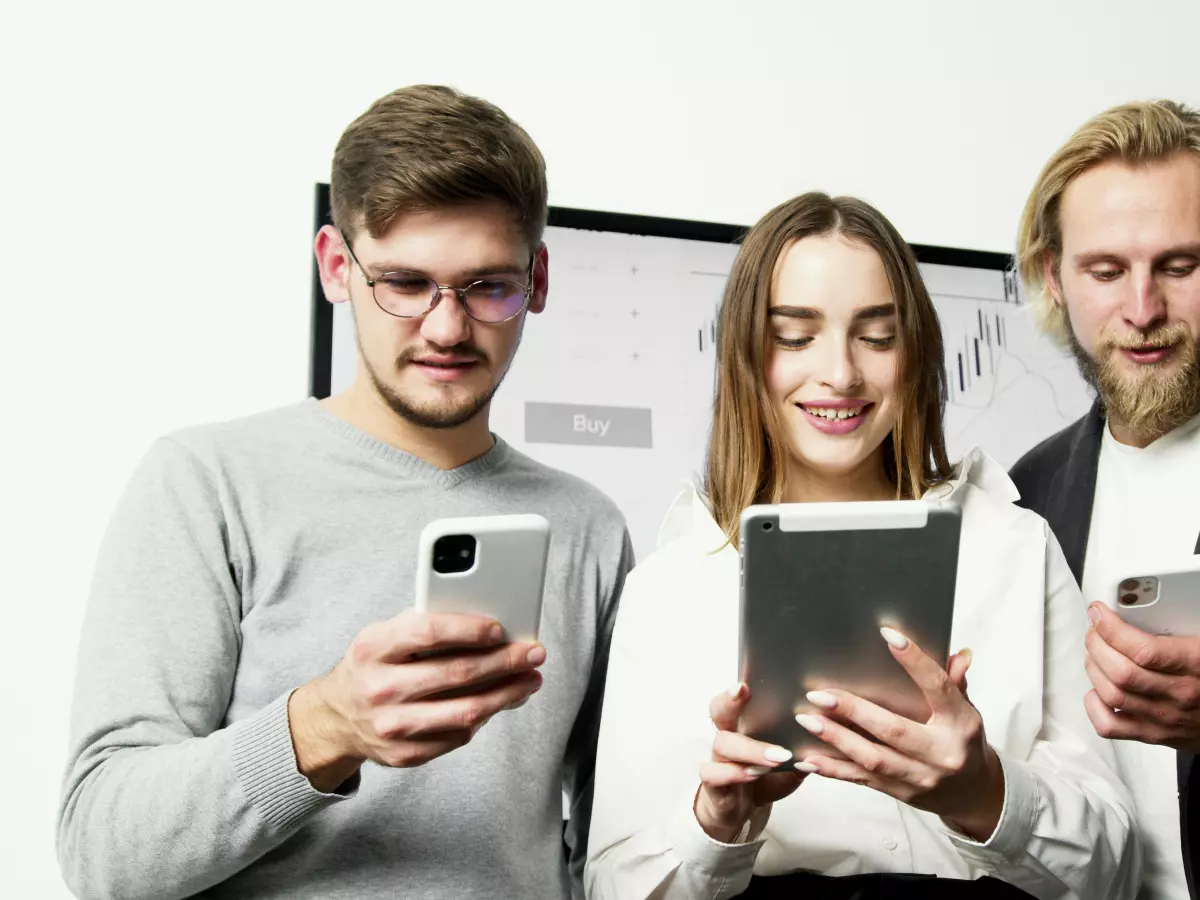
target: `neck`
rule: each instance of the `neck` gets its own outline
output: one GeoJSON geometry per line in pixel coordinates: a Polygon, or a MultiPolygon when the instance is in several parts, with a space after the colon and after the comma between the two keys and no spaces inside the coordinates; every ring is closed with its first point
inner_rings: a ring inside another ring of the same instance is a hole
{"type": "Polygon", "coordinates": [[[1118,443],[1139,449],[1144,449],[1153,443],[1169,434],[1187,426],[1197,418],[1198,412],[1182,422],[1164,430],[1138,431],[1115,419],[1110,417],[1108,421],[1108,427],[1112,436],[1118,443]]]}
{"type": "Polygon", "coordinates": [[[857,469],[843,473],[823,473],[794,461],[789,472],[784,494],[784,502],[839,502],[893,500],[897,497],[895,487],[885,476],[881,452],[867,459],[857,469]]]}
{"type": "Polygon", "coordinates": [[[463,425],[452,428],[434,429],[414,424],[396,413],[373,388],[356,381],[347,391],[320,402],[326,410],[376,439],[443,470],[450,470],[465,464],[489,451],[495,443],[489,428],[487,407],[463,425]]]}

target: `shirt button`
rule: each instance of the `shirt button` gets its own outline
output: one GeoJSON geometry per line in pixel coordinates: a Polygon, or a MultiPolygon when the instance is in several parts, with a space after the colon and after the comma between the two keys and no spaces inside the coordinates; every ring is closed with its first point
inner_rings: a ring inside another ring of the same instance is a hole
{"type": "Polygon", "coordinates": [[[887,850],[891,851],[897,849],[898,843],[893,837],[889,836],[883,839],[883,845],[887,850]]]}

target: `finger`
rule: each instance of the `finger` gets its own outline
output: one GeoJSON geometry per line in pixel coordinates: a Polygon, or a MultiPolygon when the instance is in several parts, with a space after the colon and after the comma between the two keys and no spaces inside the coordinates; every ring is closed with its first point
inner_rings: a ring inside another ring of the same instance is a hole
{"type": "Polygon", "coordinates": [[[716,735],[713,745],[714,757],[726,761],[749,765],[760,766],[765,765],[773,767],[791,760],[793,754],[785,748],[763,742],[735,732],[721,731],[716,735]]]}
{"type": "Polygon", "coordinates": [[[473,732],[464,728],[455,731],[419,736],[395,742],[378,750],[373,758],[382,765],[395,768],[402,768],[418,766],[461,747],[468,743],[473,736],[473,732]]]}
{"type": "Polygon", "coordinates": [[[1200,638],[1151,635],[1126,622],[1111,609],[1100,603],[1093,603],[1089,608],[1089,619],[1093,619],[1093,629],[1107,645],[1140,667],[1157,673],[1186,674],[1200,672],[1200,638]]]}
{"type": "Polygon", "coordinates": [[[536,670],[504,680],[477,692],[463,696],[444,699],[427,699],[404,704],[380,715],[382,726],[379,730],[387,738],[407,738],[419,735],[463,729],[475,730],[493,716],[520,703],[540,688],[542,681],[540,673],[536,670]]]}
{"type": "Polygon", "coordinates": [[[733,732],[737,730],[738,720],[750,696],[749,687],[743,682],[739,682],[728,690],[714,697],[710,703],[709,712],[710,717],[719,732],[733,732]]]}
{"type": "MultiPolygon", "coordinates": [[[[845,756],[845,761],[856,765],[863,770],[882,779],[904,781],[915,784],[924,781],[930,773],[928,767],[919,761],[908,757],[890,747],[875,743],[825,716],[799,715],[796,720],[813,734],[845,756]]],[[[804,761],[810,761],[807,754],[804,761]]]]}
{"type": "Polygon", "coordinates": [[[540,666],[546,659],[546,649],[540,644],[525,642],[513,642],[488,651],[457,652],[435,658],[386,667],[389,675],[394,677],[395,697],[406,700],[426,697],[454,688],[482,685],[498,679],[520,674],[540,666]]]}
{"type": "Polygon", "coordinates": [[[868,787],[885,792],[894,797],[911,796],[913,790],[902,783],[876,773],[869,772],[852,760],[844,760],[816,754],[806,757],[805,762],[814,770],[812,774],[818,774],[824,777],[868,787]]]}
{"type": "Polygon", "coordinates": [[[950,680],[965,696],[967,692],[967,672],[972,660],[972,651],[968,648],[964,648],[952,656],[947,667],[948,676],[950,680]]]}
{"type": "Polygon", "coordinates": [[[1085,710],[1097,734],[1101,737],[1114,740],[1129,740],[1152,744],[1170,745],[1172,741],[1181,736],[1173,730],[1153,721],[1118,710],[1114,710],[1105,704],[1096,691],[1092,689],[1084,698],[1085,710]]]}
{"type": "Polygon", "coordinates": [[[965,701],[960,690],[952,683],[946,670],[922,650],[916,643],[892,628],[881,628],[881,633],[891,649],[892,654],[906,671],[921,691],[933,711],[952,712],[965,701]]]}
{"type": "MultiPolygon", "coordinates": [[[[845,723],[855,725],[902,754],[913,759],[926,759],[931,749],[931,743],[927,731],[915,722],[885,709],[871,702],[844,691],[831,689],[809,692],[806,696],[808,701],[819,707],[824,715],[837,717],[834,724],[845,723]]],[[[869,741],[854,735],[869,745],[869,741]]],[[[811,721],[814,717],[804,717],[811,721]]]]}
{"type": "Polygon", "coordinates": [[[502,627],[495,620],[482,616],[446,613],[418,613],[413,610],[408,610],[390,619],[369,627],[355,641],[356,646],[365,636],[365,646],[354,648],[365,655],[360,661],[404,662],[418,653],[451,649],[481,649],[493,647],[507,640],[502,627]]]}
{"type": "Polygon", "coordinates": [[[701,763],[699,773],[702,784],[709,788],[721,788],[750,783],[770,771],[768,766],[752,767],[730,762],[710,760],[701,763]]]}
{"type": "Polygon", "coordinates": [[[1131,713],[1140,713],[1154,710],[1156,706],[1153,700],[1136,693],[1117,687],[1089,655],[1085,660],[1085,669],[1096,693],[1100,699],[1109,709],[1124,710],[1131,713]]]}
{"type": "Polygon", "coordinates": [[[1087,656],[1112,684],[1121,690],[1152,698],[1170,697],[1175,678],[1147,670],[1139,666],[1107,643],[1097,628],[1088,630],[1085,642],[1087,656]]]}

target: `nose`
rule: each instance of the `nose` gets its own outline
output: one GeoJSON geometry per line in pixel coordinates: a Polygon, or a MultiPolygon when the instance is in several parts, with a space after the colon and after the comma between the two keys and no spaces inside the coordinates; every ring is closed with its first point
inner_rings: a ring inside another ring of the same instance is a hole
{"type": "Polygon", "coordinates": [[[442,292],[440,299],[421,321],[421,336],[430,343],[442,347],[453,347],[468,340],[471,333],[471,320],[458,298],[452,291],[447,290],[442,292]]]}
{"type": "Polygon", "coordinates": [[[855,359],[849,338],[843,341],[826,341],[824,349],[824,356],[821,360],[820,383],[839,393],[847,393],[861,384],[862,375],[855,359]]]}
{"type": "Polygon", "coordinates": [[[1167,313],[1165,297],[1158,280],[1150,268],[1132,272],[1129,284],[1129,293],[1122,305],[1122,315],[1127,325],[1134,329],[1145,332],[1163,323],[1166,319],[1167,313]]]}

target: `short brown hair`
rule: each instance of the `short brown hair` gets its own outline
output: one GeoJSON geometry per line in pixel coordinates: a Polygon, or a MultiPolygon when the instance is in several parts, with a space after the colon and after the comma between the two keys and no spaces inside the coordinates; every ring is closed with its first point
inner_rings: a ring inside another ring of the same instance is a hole
{"type": "Polygon", "coordinates": [[[344,131],[334,152],[330,190],[334,225],[349,237],[363,226],[372,237],[383,236],[398,216],[405,213],[496,199],[512,211],[531,249],[540,244],[547,217],[547,187],[544,157],[528,134],[495,105],[444,86],[418,85],[401,88],[377,100],[344,131]]]}
{"type": "Polygon", "coordinates": [[[915,499],[951,473],[944,446],[943,417],[947,394],[942,337],[937,315],[910,247],[882,214],[861,200],[812,192],[785,202],[765,215],[744,237],[727,282],[718,322],[717,379],[713,421],[707,460],[706,490],[716,521],[732,542],[737,543],[740,514],[749,504],[781,502],[784,493],[787,449],[765,383],[765,364],[768,341],[768,315],[777,261],[794,242],[809,236],[836,234],[875,251],[882,260],[897,308],[899,373],[897,425],[884,444],[886,474],[896,486],[897,499],[915,499]]]}
{"type": "Polygon", "coordinates": [[[1097,115],[1081,126],[1051,158],[1040,173],[1024,207],[1018,232],[1016,264],[1029,297],[1029,304],[1041,330],[1062,345],[1069,346],[1070,336],[1066,314],[1050,294],[1045,277],[1045,264],[1048,260],[1056,273],[1061,263],[1062,243],[1060,212],[1062,197],[1073,180],[1090,169],[1110,161],[1120,161],[1129,165],[1140,165],[1164,160],[1182,152],[1190,152],[1200,161],[1200,111],[1170,100],[1129,103],[1113,107],[1097,115]]]}

